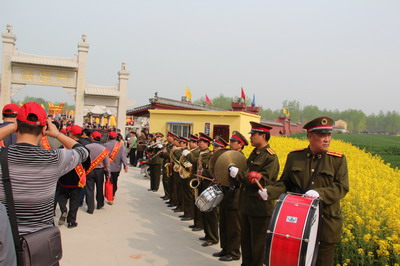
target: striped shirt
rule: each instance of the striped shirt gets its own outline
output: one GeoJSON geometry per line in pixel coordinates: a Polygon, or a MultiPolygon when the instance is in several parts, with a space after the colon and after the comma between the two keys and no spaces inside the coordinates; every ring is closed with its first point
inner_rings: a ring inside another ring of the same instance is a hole
{"type": "MultiPolygon", "coordinates": [[[[15,205],[18,227],[20,234],[25,234],[37,231],[53,225],[54,205],[54,199],[57,181],[59,177],[65,174],[84,161],[89,155],[87,150],[81,146],[76,146],[72,149],[67,149],[45,150],[37,146],[25,143],[18,143],[8,147],[8,157],[9,171],[15,205]]],[[[0,178],[0,202],[6,205],[5,193],[2,180],[0,178]]]]}

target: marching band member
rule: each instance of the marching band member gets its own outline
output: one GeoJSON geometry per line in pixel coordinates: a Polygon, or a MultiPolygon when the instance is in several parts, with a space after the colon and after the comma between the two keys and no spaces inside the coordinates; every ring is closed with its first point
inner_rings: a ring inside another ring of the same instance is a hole
{"type": "MultiPolygon", "coordinates": [[[[176,186],[176,171],[172,170],[172,174],[169,180],[170,199],[168,203],[168,207],[176,207],[178,203],[177,193],[176,186]]],[[[173,153],[179,146],[179,137],[176,135],[174,135],[174,138],[172,143],[172,147],[169,154],[169,159],[171,164],[171,168],[173,169],[175,162],[173,159],[174,158],[173,153]]]]}
{"type": "Polygon", "coordinates": [[[170,198],[169,181],[171,177],[172,173],[172,169],[171,167],[169,154],[171,150],[173,145],[172,143],[174,139],[175,135],[171,132],[168,132],[166,137],[167,143],[163,150],[163,151],[160,155],[163,159],[163,171],[162,182],[164,190],[164,196],[160,197],[164,200],[169,200],[170,198]]]}
{"type": "Polygon", "coordinates": [[[231,178],[237,178],[241,183],[239,205],[239,209],[241,216],[241,237],[242,259],[242,265],[261,266],[263,265],[265,254],[265,243],[268,227],[274,206],[272,201],[267,200],[265,189],[262,192],[252,180],[256,179],[264,186],[275,183],[279,170],[279,163],[277,155],[270,147],[269,143],[271,127],[266,125],[254,122],[250,122],[251,126],[250,138],[251,144],[255,147],[247,160],[248,169],[245,171],[234,166],[229,168],[231,178]]]}
{"type": "Polygon", "coordinates": [[[183,155],[184,152],[188,152],[189,150],[187,146],[189,142],[189,139],[184,137],[180,137],[180,142],[182,150],[181,151],[181,157],[179,157],[179,160],[181,165],[182,173],[180,172],[181,175],[180,183],[181,184],[180,189],[182,204],[182,206],[184,214],[180,216],[181,220],[185,221],[192,220],[193,218],[193,213],[191,207],[190,195],[192,194],[189,185],[190,178],[189,177],[181,176],[184,175],[184,171],[187,171],[185,166],[189,165],[186,162],[185,165],[181,159],[183,155]],[[189,193],[189,195],[186,194],[189,193]]]}
{"type": "Polygon", "coordinates": [[[340,240],[343,221],[340,206],[340,200],[343,199],[349,190],[348,173],[347,163],[345,155],[328,150],[332,137],[332,133],[334,122],[330,117],[318,117],[305,124],[303,128],[307,130],[307,137],[309,141],[309,145],[307,148],[293,151],[288,155],[284,170],[280,179],[274,186],[266,186],[270,200],[278,198],[280,194],[287,191],[304,194],[306,197],[315,198],[319,198],[323,201],[322,220],[322,229],[316,265],[333,265],[335,249],[337,244],[340,240]]]}
{"type": "MultiPolygon", "coordinates": [[[[226,261],[239,260],[241,255],[240,250],[241,233],[239,208],[240,182],[234,179],[236,181],[234,186],[229,187],[221,186],[224,193],[224,197],[219,206],[220,212],[220,216],[219,225],[221,245],[222,251],[213,254],[213,256],[218,257],[220,261],[226,261]]],[[[238,131],[233,131],[230,140],[230,148],[239,152],[241,152],[244,147],[248,145],[248,142],[244,136],[238,131]]]]}
{"type": "Polygon", "coordinates": [[[148,156],[148,160],[150,173],[150,189],[147,190],[155,192],[158,191],[160,183],[161,174],[161,170],[163,159],[160,155],[162,150],[163,150],[162,139],[164,136],[161,132],[157,132],[156,134],[155,132],[155,142],[152,144],[153,146],[148,156]]]}
{"type": "MultiPolygon", "coordinates": [[[[174,163],[173,172],[174,191],[176,199],[177,206],[173,209],[171,209],[175,212],[182,212],[184,211],[183,206],[182,183],[182,179],[179,174],[180,164],[179,160],[182,154],[182,150],[187,148],[187,143],[184,137],[178,137],[178,146],[174,147],[172,152],[171,157],[174,163]]],[[[184,218],[184,215],[181,215],[180,218],[184,218]]]]}
{"type": "MultiPolygon", "coordinates": [[[[189,146],[190,150],[182,150],[182,156],[184,156],[186,161],[183,163],[183,167],[191,169],[190,177],[185,180],[183,188],[183,199],[185,208],[187,212],[187,218],[183,218],[182,220],[190,220],[194,219],[194,225],[189,226],[189,228],[203,228],[203,224],[201,219],[200,224],[196,218],[201,217],[201,215],[196,216],[195,211],[196,208],[195,203],[195,199],[190,185],[192,181],[197,178],[194,175],[197,169],[196,166],[196,162],[197,162],[200,150],[197,143],[198,139],[197,136],[191,134],[189,140],[189,146]]],[[[199,188],[193,188],[197,190],[199,188]]]]}
{"type": "MultiPolygon", "coordinates": [[[[203,223],[204,227],[205,237],[200,238],[200,240],[205,240],[205,242],[201,245],[205,247],[213,245],[219,243],[218,226],[218,208],[214,208],[214,209],[208,212],[203,213],[203,223]]],[[[200,150],[197,170],[197,174],[210,178],[212,177],[209,171],[209,161],[211,157],[212,153],[209,149],[209,146],[213,139],[204,133],[200,133],[198,144],[200,150]]],[[[201,181],[200,189],[200,193],[206,189],[211,185],[211,181],[205,179],[201,181]]]]}
{"type": "Polygon", "coordinates": [[[228,145],[227,141],[224,140],[221,136],[217,136],[212,143],[213,147],[213,150],[214,152],[222,149],[225,149],[228,145]]]}

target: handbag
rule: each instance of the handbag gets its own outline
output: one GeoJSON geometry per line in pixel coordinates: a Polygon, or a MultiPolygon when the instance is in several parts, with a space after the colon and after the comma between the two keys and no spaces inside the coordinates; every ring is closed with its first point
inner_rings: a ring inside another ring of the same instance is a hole
{"type": "Polygon", "coordinates": [[[8,157],[8,148],[3,148],[0,153],[0,157],[2,172],[2,179],[3,181],[10,221],[17,256],[18,266],[48,266],[56,264],[62,257],[62,252],[61,235],[58,227],[54,226],[42,229],[38,231],[21,236],[19,234],[17,221],[16,217],[14,201],[9,173],[7,157],[8,157]]]}
{"type": "Polygon", "coordinates": [[[105,197],[109,202],[113,201],[113,185],[110,180],[110,177],[108,177],[106,182],[105,183],[104,193],[105,197]]]}

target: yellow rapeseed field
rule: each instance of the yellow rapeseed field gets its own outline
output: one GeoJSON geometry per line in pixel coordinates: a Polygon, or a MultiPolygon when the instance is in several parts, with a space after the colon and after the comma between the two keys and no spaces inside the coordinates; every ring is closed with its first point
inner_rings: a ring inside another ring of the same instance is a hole
{"type": "MultiPolygon", "coordinates": [[[[332,140],[330,150],[345,154],[348,162],[349,173],[350,191],[341,203],[343,215],[345,220],[341,242],[338,246],[336,254],[336,264],[341,265],[400,265],[400,221],[399,217],[400,209],[400,170],[391,168],[384,163],[380,157],[372,155],[350,144],[337,140],[332,140]]],[[[270,141],[271,148],[278,154],[281,175],[288,153],[293,150],[307,147],[307,141],[286,137],[272,137],[270,141]]],[[[249,146],[244,151],[247,158],[253,147],[249,146]]]]}

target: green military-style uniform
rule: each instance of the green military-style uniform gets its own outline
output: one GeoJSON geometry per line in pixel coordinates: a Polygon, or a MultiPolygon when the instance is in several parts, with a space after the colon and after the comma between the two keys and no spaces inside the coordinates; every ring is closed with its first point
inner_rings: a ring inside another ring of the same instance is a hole
{"type": "MultiPolygon", "coordinates": [[[[173,198],[176,205],[176,208],[173,210],[177,212],[182,212],[183,210],[183,204],[182,189],[182,185],[181,178],[179,174],[180,173],[173,170],[172,172],[173,184],[171,194],[172,192],[172,198],[173,198]]],[[[172,150],[171,158],[175,165],[177,164],[176,160],[179,161],[179,159],[182,154],[182,150],[181,149],[177,149],[173,151],[172,150]],[[173,157],[175,160],[172,159],[173,157]]]]}
{"type": "Polygon", "coordinates": [[[183,186],[183,193],[184,213],[185,217],[195,218],[195,209],[194,198],[192,190],[190,187],[190,181],[194,178],[195,178],[194,174],[195,174],[197,169],[196,165],[196,161],[198,158],[200,150],[197,146],[195,149],[191,150],[189,154],[186,156],[186,160],[190,163],[192,164],[191,169],[191,174],[189,177],[182,180],[183,186]]]}
{"type": "MultiPolygon", "coordinates": [[[[343,154],[335,152],[325,152],[318,154],[312,154],[309,148],[289,152],[283,173],[280,179],[275,186],[267,187],[268,194],[271,199],[276,199],[282,193],[287,191],[302,194],[309,190],[314,190],[318,192],[323,203],[322,218],[322,230],[320,240],[322,244],[320,249],[323,253],[323,243],[334,244],[340,242],[343,219],[340,208],[340,200],[346,195],[349,190],[348,173],[346,158],[343,154]],[[312,175],[316,170],[315,178],[310,182],[312,175]]],[[[326,259],[321,265],[331,265],[333,261],[333,257],[318,253],[319,260],[326,259]]]]}
{"type": "Polygon", "coordinates": [[[240,219],[239,206],[240,188],[240,184],[239,180],[232,180],[233,186],[229,187],[222,186],[222,190],[224,194],[223,200],[221,202],[219,206],[220,214],[219,226],[220,234],[221,247],[222,249],[221,253],[225,255],[229,255],[235,260],[240,259],[241,252],[240,251],[241,234],[240,219]]]}
{"type": "MultiPolygon", "coordinates": [[[[197,177],[193,175],[197,173],[198,162],[199,160],[200,149],[198,147],[186,156],[187,160],[193,165],[192,171],[192,174],[190,178],[190,180],[195,179],[197,179],[197,177]]],[[[197,228],[203,228],[203,216],[201,212],[197,207],[195,204],[195,198],[193,197],[192,196],[191,203],[193,211],[194,225],[197,228]]],[[[200,194],[200,184],[197,188],[198,194],[200,194]]]]}
{"type": "MultiPolygon", "coordinates": [[[[323,203],[322,216],[322,229],[316,265],[333,265],[334,254],[336,245],[340,240],[343,221],[340,206],[340,200],[345,197],[349,190],[348,171],[346,157],[341,153],[330,151],[322,151],[314,154],[311,150],[312,145],[314,145],[314,149],[325,150],[320,147],[320,141],[314,141],[315,136],[322,139],[330,138],[334,123],[333,119],[326,117],[318,117],[305,124],[303,128],[307,130],[310,142],[310,146],[305,149],[296,150],[289,153],[281,179],[275,185],[266,187],[270,198],[273,199],[279,198],[280,194],[288,191],[307,195],[307,191],[315,191],[319,196],[323,203]]],[[[330,144],[326,140],[324,144],[330,144]]]]}
{"type": "Polygon", "coordinates": [[[156,191],[159,189],[161,174],[161,169],[163,161],[163,158],[160,157],[160,154],[156,156],[154,155],[158,152],[155,149],[149,156],[149,161],[148,159],[150,174],[150,190],[156,191]]]}
{"type": "Polygon", "coordinates": [[[169,154],[172,148],[172,143],[168,143],[165,148],[166,148],[166,152],[161,154],[161,155],[159,156],[163,158],[162,169],[163,169],[162,174],[163,174],[162,181],[163,186],[166,198],[164,199],[170,199],[170,196],[169,179],[172,177],[168,176],[167,177],[168,171],[165,166],[166,164],[170,162],[170,159],[169,154]]]}
{"type": "Polygon", "coordinates": [[[259,181],[262,186],[271,185],[276,182],[279,171],[279,159],[268,143],[268,145],[258,150],[255,148],[247,159],[247,164],[248,168],[245,173],[242,169],[238,175],[242,183],[240,191],[239,209],[241,216],[241,236],[242,258],[242,265],[263,265],[265,253],[265,241],[268,227],[273,210],[275,204],[270,200],[264,201],[258,193],[259,188],[256,184],[249,181],[248,176],[251,171],[255,171],[263,175],[259,181]]]}
{"type": "MultiPolygon", "coordinates": [[[[205,236],[208,242],[215,244],[219,242],[218,227],[218,208],[214,208],[214,209],[208,212],[203,212],[203,224],[204,228],[205,236]]],[[[212,153],[209,149],[205,149],[207,150],[200,151],[197,169],[202,171],[201,175],[208,178],[212,179],[211,173],[209,171],[209,163],[212,153]]],[[[202,178],[200,188],[200,193],[207,189],[211,185],[211,181],[203,179],[202,178]]]]}

